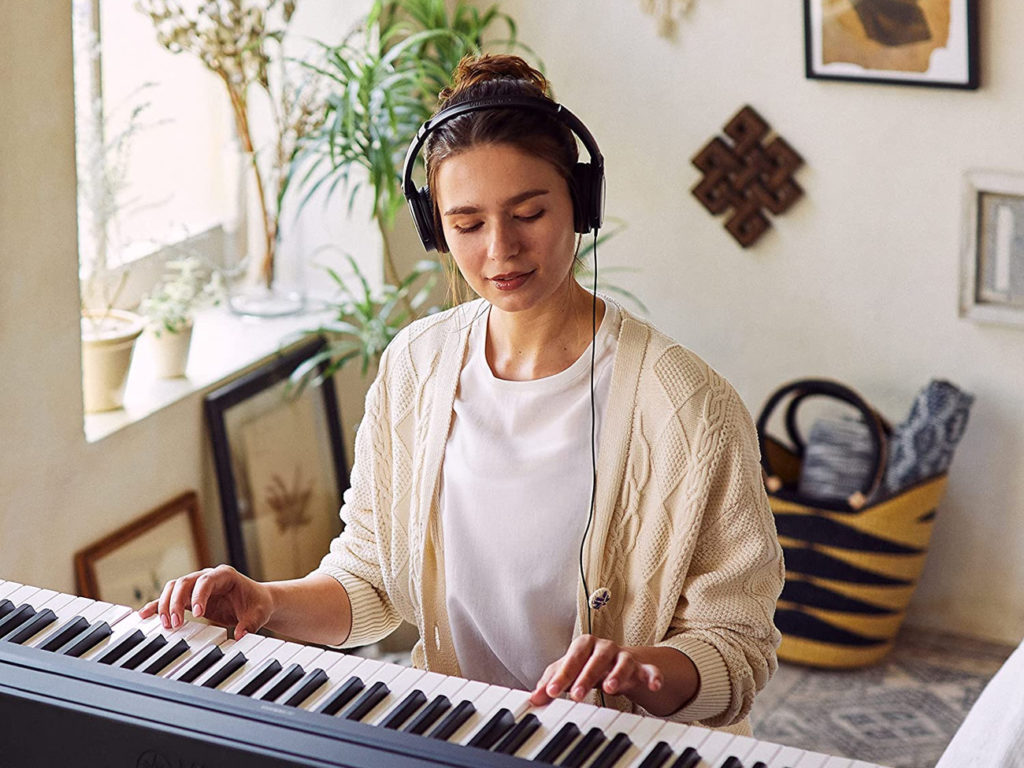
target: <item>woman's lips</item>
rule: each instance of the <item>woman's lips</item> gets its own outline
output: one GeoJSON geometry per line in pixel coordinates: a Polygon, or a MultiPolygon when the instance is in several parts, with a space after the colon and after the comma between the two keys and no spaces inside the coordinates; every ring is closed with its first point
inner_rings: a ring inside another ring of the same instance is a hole
{"type": "Polygon", "coordinates": [[[534,272],[512,273],[499,275],[489,278],[496,288],[501,291],[509,291],[514,290],[522,286],[533,273],[534,272]]]}

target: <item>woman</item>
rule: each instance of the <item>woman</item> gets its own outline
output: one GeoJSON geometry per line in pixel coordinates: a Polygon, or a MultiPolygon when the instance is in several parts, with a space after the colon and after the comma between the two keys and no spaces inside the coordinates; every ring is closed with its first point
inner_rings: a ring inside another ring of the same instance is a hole
{"type": "MultiPolygon", "coordinates": [[[[781,554],[761,480],[754,427],[736,392],[700,359],[606,298],[594,298],[574,277],[578,222],[573,175],[578,149],[569,127],[543,110],[508,107],[471,111],[434,128],[425,144],[428,184],[439,249],[450,253],[459,273],[480,298],[413,324],[396,338],[382,358],[357,437],[355,466],[341,514],[346,526],[317,571],[302,579],[260,585],[225,566],[173,580],[142,615],[159,613],[167,627],[178,626],[186,610],[236,629],[236,636],[265,627],[305,641],[348,647],[377,642],[406,619],[420,630],[412,662],[433,671],[531,690],[535,706],[562,695],[689,722],[749,730],[744,720],[754,696],[774,672],[778,634],[771,620],[783,577],[781,554]],[[596,493],[592,506],[591,402],[596,443],[596,493]]],[[[548,98],[545,78],[515,56],[495,56],[463,61],[440,108],[495,97],[548,98]]]]}

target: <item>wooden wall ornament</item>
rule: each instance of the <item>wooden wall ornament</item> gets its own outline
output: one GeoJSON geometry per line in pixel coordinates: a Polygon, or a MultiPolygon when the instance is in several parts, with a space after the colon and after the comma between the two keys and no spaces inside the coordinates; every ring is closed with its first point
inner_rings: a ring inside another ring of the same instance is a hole
{"type": "Polygon", "coordinates": [[[780,136],[770,136],[771,126],[751,107],[747,104],[724,126],[724,133],[732,143],[716,135],[691,161],[705,176],[691,191],[713,216],[732,210],[724,225],[727,231],[745,248],[754,244],[771,225],[764,209],[777,216],[788,210],[804,193],[793,177],[797,169],[803,165],[803,158],[780,136]]]}

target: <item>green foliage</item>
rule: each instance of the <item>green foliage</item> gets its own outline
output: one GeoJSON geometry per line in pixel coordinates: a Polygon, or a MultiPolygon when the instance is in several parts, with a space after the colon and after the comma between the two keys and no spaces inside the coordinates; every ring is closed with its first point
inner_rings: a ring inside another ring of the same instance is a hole
{"type": "Polygon", "coordinates": [[[223,297],[223,287],[220,274],[206,266],[200,258],[195,255],[168,261],[163,279],[140,303],[140,312],[147,320],[148,326],[157,337],[165,333],[181,333],[191,324],[196,309],[219,304],[223,297]]]}
{"type": "Polygon", "coordinates": [[[291,375],[291,384],[299,390],[310,384],[317,386],[350,361],[359,360],[362,375],[367,375],[398,332],[414,319],[438,311],[438,307],[428,305],[432,291],[441,273],[440,263],[432,260],[421,260],[398,285],[384,285],[380,292],[374,292],[355,259],[347,252],[344,256],[352,272],[349,280],[333,269],[327,269],[337,286],[341,298],[333,304],[334,319],[321,325],[317,331],[327,339],[327,344],[320,352],[303,363],[291,375]],[[327,363],[323,371],[317,370],[322,363],[327,363]]]}

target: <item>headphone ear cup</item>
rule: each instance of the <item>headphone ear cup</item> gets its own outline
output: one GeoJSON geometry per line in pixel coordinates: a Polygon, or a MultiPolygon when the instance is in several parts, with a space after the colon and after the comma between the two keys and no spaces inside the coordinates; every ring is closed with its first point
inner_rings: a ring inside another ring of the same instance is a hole
{"type": "Polygon", "coordinates": [[[575,232],[582,234],[601,228],[603,218],[603,174],[600,168],[596,168],[590,163],[577,162],[573,170],[574,200],[574,216],[575,232]]]}
{"type": "Polygon", "coordinates": [[[415,196],[408,198],[409,206],[416,230],[425,249],[429,252],[437,249],[438,241],[433,219],[433,205],[431,196],[427,186],[423,186],[417,192],[415,196]]]}

